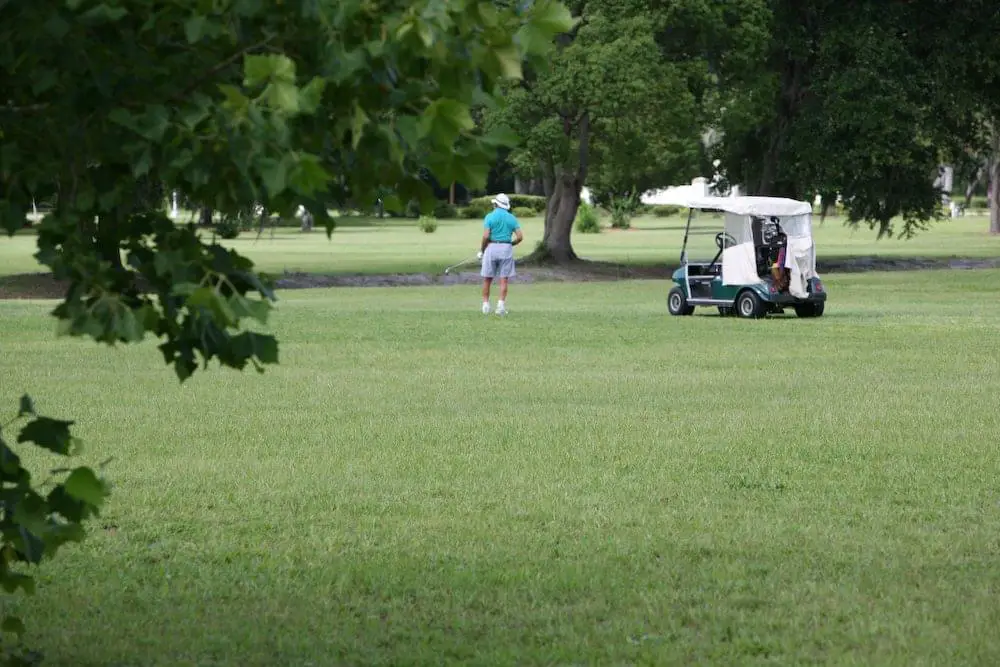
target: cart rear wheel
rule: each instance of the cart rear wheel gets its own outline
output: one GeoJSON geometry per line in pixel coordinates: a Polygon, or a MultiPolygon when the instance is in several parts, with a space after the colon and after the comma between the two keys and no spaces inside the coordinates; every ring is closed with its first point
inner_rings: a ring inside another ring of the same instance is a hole
{"type": "Polygon", "coordinates": [[[822,316],[825,304],[822,301],[817,303],[810,303],[796,304],[794,307],[797,316],[801,318],[810,318],[822,316]]]}
{"type": "Polygon", "coordinates": [[[667,300],[669,314],[677,316],[690,315],[694,312],[694,307],[688,304],[685,296],[681,288],[675,286],[669,291],[667,300]]]}
{"type": "Polygon", "coordinates": [[[753,319],[757,319],[764,316],[764,304],[758,295],[753,290],[745,290],[738,295],[736,302],[736,311],[740,317],[753,319]]]}

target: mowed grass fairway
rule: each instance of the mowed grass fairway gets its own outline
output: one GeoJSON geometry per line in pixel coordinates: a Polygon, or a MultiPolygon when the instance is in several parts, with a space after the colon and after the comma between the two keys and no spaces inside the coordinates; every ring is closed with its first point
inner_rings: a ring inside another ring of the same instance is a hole
{"type": "Polygon", "coordinates": [[[38,596],[13,604],[51,665],[483,665],[762,664],[995,665],[1000,659],[1000,480],[997,270],[824,276],[831,298],[823,319],[723,320],[706,310],[684,319],[665,314],[666,281],[516,285],[507,319],[479,314],[478,286],[282,291],[273,326],[281,341],[281,365],[261,375],[212,369],[180,387],[152,344],[117,350],[55,337],[49,302],[0,302],[0,376],[9,413],[21,391],[33,393],[43,414],[76,419],[91,463],[113,455],[114,497],[89,539],[42,567],[38,596]]]}
{"type": "MultiPolygon", "coordinates": [[[[220,242],[253,259],[261,270],[272,272],[359,273],[363,274],[428,272],[440,275],[446,267],[476,255],[483,227],[479,220],[441,220],[435,233],[420,232],[414,219],[339,218],[338,227],[329,240],[321,228],[309,233],[287,228],[242,233],[238,239],[220,242]]],[[[831,217],[822,222],[814,215],[814,233],[819,261],[861,256],[946,258],[951,257],[987,258],[1000,257],[1000,237],[988,235],[989,218],[972,216],[938,222],[912,239],[876,239],[876,233],[864,226],[854,231],[844,226],[844,218],[831,217]]],[[[580,256],[589,259],[641,265],[677,264],[683,240],[686,216],[663,218],[641,216],[633,219],[631,230],[610,230],[608,218],[601,219],[604,228],[600,234],[573,234],[573,245],[580,256]]],[[[0,276],[45,270],[35,259],[37,237],[27,233],[0,240],[0,276]]],[[[723,217],[701,212],[693,219],[688,252],[693,259],[710,260],[715,254],[714,235],[723,230],[723,217]]],[[[521,219],[526,241],[515,249],[515,256],[520,259],[531,253],[544,234],[542,217],[521,219]]],[[[202,231],[206,239],[211,238],[211,229],[202,231]]]]}

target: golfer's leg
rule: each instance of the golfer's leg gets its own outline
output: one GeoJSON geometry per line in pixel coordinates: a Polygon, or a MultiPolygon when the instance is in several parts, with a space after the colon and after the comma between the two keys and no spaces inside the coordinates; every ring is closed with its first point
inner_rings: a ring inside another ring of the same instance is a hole
{"type": "Polygon", "coordinates": [[[482,311],[485,315],[490,312],[489,300],[492,282],[495,274],[495,271],[489,246],[484,253],[481,266],[481,276],[483,277],[482,294],[482,311]]]}
{"type": "Polygon", "coordinates": [[[500,297],[497,308],[498,313],[507,312],[505,307],[507,295],[509,278],[515,274],[514,267],[513,253],[511,251],[509,255],[500,260],[497,274],[500,279],[500,297]]]}

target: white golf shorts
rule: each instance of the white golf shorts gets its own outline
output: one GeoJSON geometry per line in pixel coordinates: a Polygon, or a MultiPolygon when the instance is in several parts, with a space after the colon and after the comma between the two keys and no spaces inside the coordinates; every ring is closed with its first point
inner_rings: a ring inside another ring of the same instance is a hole
{"type": "Polygon", "coordinates": [[[516,274],[513,248],[512,244],[490,243],[484,251],[482,261],[481,276],[485,278],[508,278],[512,277],[516,274]]]}

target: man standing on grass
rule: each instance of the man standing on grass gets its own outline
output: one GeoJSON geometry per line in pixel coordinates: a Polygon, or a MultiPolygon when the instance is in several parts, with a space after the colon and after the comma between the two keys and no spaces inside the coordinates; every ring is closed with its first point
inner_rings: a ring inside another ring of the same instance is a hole
{"type": "Polygon", "coordinates": [[[500,278],[500,295],[496,311],[499,316],[507,313],[505,305],[508,288],[508,280],[515,275],[515,267],[513,247],[523,241],[523,234],[517,219],[510,211],[510,202],[507,196],[501,192],[492,201],[495,209],[485,217],[481,248],[478,256],[482,261],[481,276],[483,277],[482,304],[482,314],[490,314],[490,291],[494,278],[500,278]]]}

